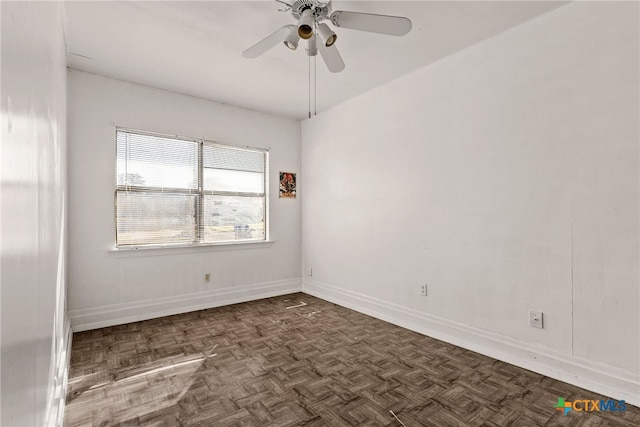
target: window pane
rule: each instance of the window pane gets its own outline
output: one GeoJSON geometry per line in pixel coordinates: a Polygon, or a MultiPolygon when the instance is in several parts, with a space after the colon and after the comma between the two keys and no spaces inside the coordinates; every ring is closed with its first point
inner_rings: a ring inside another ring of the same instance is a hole
{"type": "Polygon", "coordinates": [[[191,243],[195,241],[196,237],[195,209],[197,196],[178,194],[138,193],[119,191],[117,197],[116,221],[117,225],[117,245],[124,245],[167,244],[174,243],[191,243]]]}
{"type": "Polygon", "coordinates": [[[264,193],[264,175],[261,173],[242,171],[204,168],[204,191],[222,191],[237,192],[260,193],[264,193]]]}
{"type": "Polygon", "coordinates": [[[203,216],[204,242],[211,242],[265,239],[264,205],[264,197],[258,197],[206,196],[204,195],[203,216]]]}
{"type": "Polygon", "coordinates": [[[121,131],[117,131],[117,185],[189,189],[197,188],[198,176],[197,169],[198,143],[162,137],[143,135],[121,131]]]}

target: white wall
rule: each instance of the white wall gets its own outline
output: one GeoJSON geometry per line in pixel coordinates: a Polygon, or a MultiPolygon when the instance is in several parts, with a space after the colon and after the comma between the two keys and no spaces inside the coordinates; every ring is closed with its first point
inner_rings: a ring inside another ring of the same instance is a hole
{"type": "Polygon", "coordinates": [[[66,123],[66,62],[62,24],[61,7],[59,3],[1,2],[2,49],[1,106],[2,112],[0,240],[1,358],[0,426],[29,426],[56,425],[61,419],[64,400],[69,330],[67,322],[65,329],[65,285],[66,123]]]}
{"type": "Polygon", "coordinates": [[[640,404],[639,367],[639,149],[639,32],[637,3],[585,2],[566,6],[361,96],[302,123],[303,216],[303,272],[312,266],[313,276],[302,279],[304,291],[545,374],[640,404]],[[544,330],[528,327],[528,309],[544,311],[544,330]],[[428,297],[420,297],[419,286],[428,283],[428,297]]]}
{"type": "Polygon", "coordinates": [[[300,205],[298,200],[278,199],[278,171],[300,172],[300,124],[296,121],[78,71],[70,70],[69,75],[69,308],[74,330],[87,329],[281,294],[300,291],[301,240],[300,233],[300,205]],[[114,221],[115,163],[115,126],[189,137],[199,137],[224,143],[269,148],[270,170],[270,236],[273,243],[187,249],[123,251],[113,253],[115,238],[114,221]],[[211,273],[211,283],[204,283],[204,273],[211,273]]]}

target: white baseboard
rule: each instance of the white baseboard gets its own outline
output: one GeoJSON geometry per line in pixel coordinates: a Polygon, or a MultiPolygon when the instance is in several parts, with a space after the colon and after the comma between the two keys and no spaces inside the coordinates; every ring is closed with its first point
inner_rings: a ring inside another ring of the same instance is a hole
{"type": "Polygon", "coordinates": [[[165,316],[238,303],[293,293],[301,291],[301,278],[292,279],[221,288],[208,291],[169,297],[151,299],[133,302],[101,306],[83,309],[70,310],[71,325],[74,332],[82,331],[123,324],[165,316]]]}
{"type": "Polygon", "coordinates": [[[624,400],[631,405],[640,406],[640,380],[631,373],[623,371],[617,368],[536,346],[504,336],[475,328],[355,292],[342,289],[305,278],[302,282],[302,291],[314,296],[414,331],[494,358],[615,399],[624,400]]]}

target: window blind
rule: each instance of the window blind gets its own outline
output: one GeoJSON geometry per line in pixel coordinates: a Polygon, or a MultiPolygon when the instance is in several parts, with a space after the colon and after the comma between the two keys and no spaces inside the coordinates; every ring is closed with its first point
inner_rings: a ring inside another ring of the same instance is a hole
{"type": "Polygon", "coordinates": [[[117,136],[117,177],[118,185],[126,187],[149,187],[165,189],[198,190],[198,142],[192,141],[175,139],[118,131],[117,136]]]}

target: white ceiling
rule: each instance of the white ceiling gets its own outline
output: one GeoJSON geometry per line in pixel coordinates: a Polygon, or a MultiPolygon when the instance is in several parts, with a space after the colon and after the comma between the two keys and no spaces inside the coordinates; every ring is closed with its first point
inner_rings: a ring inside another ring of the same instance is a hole
{"type": "MultiPolygon", "coordinates": [[[[308,110],[308,58],[302,49],[291,51],[281,44],[255,60],[242,57],[242,51],[280,27],[295,22],[290,13],[278,12],[284,6],[274,0],[259,1],[71,1],[66,3],[68,55],[68,64],[72,68],[260,111],[298,119],[306,118],[308,110]]],[[[346,64],[346,70],[337,74],[329,73],[318,56],[317,71],[317,112],[322,111],[360,94],[561,6],[567,2],[537,1],[333,1],[333,9],[405,16],[413,21],[411,33],[401,38],[338,28],[337,46],[346,64]]]]}

